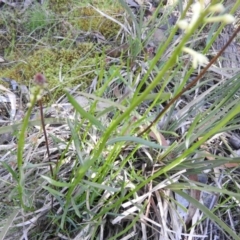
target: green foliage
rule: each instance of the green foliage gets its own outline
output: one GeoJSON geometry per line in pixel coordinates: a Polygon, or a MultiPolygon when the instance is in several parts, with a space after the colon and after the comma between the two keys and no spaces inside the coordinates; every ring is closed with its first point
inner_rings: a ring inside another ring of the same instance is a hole
{"type": "Polygon", "coordinates": [[[14,50],[17,36],[17,31],[19,30],[20,32],[21,28],[20,26],[18,30],[18,22],[19,21],[15,20],[19,18],[19,15],[16,13],[4,10],[6,11],[0,11],[0,30],[1,28],[0,37],[0,54],[3,56],[8,54],[10,55],[13,51],[14,50]]]}
{"type": "MultiPolygon", "coordinates": [[[[129,54],[126,58],[119,58],[106,68],[107,56],[100,57],[93,43],[82,43],[77,46],[59,48],[55,46],[36,49],[23,61],[12,67],[4,68],[3,75],[24,82],[30,81],[36,72],[43,72],[47,79],[49,89],[56,89],[55,96],[66,88],[66,96],[73,109],[64,116],[64,125],[58,126],[50,125],[48,134],[51,145],[53,176],[48,172],[49,165],[44,161],[44,154],[39,157],[38,162],[31,157],[43,145],[41,131],[33,130],[40,136],[33,147],[27,142],[26,132],[30,123],[35,126],[37,122],[29,122],[33,105],[28,109],[21,126],[12,124],[8,131],[20,129],[18,140],[17,157],[17,174],[9,162],[2,164],[5,170],[12,175],[15,184],[9,184],[12,192],[17,189],[19,194],[11,198],[18,201],[23,209],[31,211],[34,216],[30,221],[43,217],[45,222],[44,227],[45,232],[58,233],[69,239],[113,239],[126,237],[133,233],[135,239],[151,239],[150,235],[156,237],[160,230],[166,235],[165,239],[180,239],[179,232],[188,233],[189,229],[177,211],[178,202],[174,198],[175,193],[183,197],[234,239],[240,239],[234,231],[217,215],[217,211],[222,205],[209,209],[196,199],[185,192],[195,190],[221,194],[231,197],[231,191],[217,186],[210,186],[189,180],[188,176],[195,175],[206,170],[211,171],[216,167],[230,162],[239,163],[239,157],[225,156],[218,147],[212,151],[206,147],[209,143],[209,139],[230,130],[238,130],[240,119],[239,90],[240,86],[240,73],[220,80],[214,76],[204,78],[185,92],[193,73],[199,74],[192,66],[197,67],[206,63],[206,59],[198,49],[192,49],[189,43],[194,38],[200,37],[206,19],[210,19],[209,9],[202,9],[195,5],[193,19],[183,20],[188,9],[182,12],[182,21],[183,31],[174,45],[174,39],[179,26],[173,26],[166,41],[156,48],[156,56],[151,59],[143,58],[141,49],[144,45],[140,37],[145,26],[142,21],[129,39],[129,54]],[[44,198],[42,210],[37,212],[27,207],[36,199],[44,198]],[[73,88],[76,84],[81,85],[80,91],[91,85],[93,93],[78,91],[74,97],[69,92],[69,88],[73,88]],[[89,102],[88,107],[82,106],[82,102],[76,99],[79,95],[89,102]],[[116,102],[106,98],[111,90],[115,94],[116,102]],[[181,96],[167,108],[169,102],[182,92],[181,96]],[[147,126],[152,126],[147,133],[141,134],[147,126]],[[54,199],[54,207],[49,204],[50,198],[54,199]],[[99,103],[109,104],[101,109],[99,103]],[[122,94],[119,89],[121,85],[125,87],[122,94]],[[159,112],[164,113],[155,121],[159,112]],[[210,156],[212,161],[204,161],[210,156]],[[32,147],[24,149],[28,144],[32,147]],[[187,63],[186,58],[192,60],[187,63]],[[170,233],[168,226],[172,228],[170,233]]],[[[69,21],[75,29],[90,31],[96,30],[102,33],[106,38],[114,36],[120,29],[119,25],[102,16],[91,7],[76,8],[72,9],[69,21]]],[[[55,11],[64,15],[68,11],[69,1],[57,1],[55,11]]],[[[232,196],[238,200],[240,196],[239,192],[233,192],[232,196]]],[[[203,52],[207,52],[211,44],[207,43],[203,52]]],[[[46,119],[46,123],[53,124],[53,120],[46,119]]],[[[199,215],[197,224],[201,224],[202,219],[199,215]]],[[[138,20],[134,19],[133,23],[138,25],[138,20]]],[[[54,1],[49,1],[52,9],[54,1]]],[[[126,12],[132,10],[126,6],[126,12]]],[[[4,128],[0,128],[0,133],[4,132],[4,128]]]]}
{"type": "Polygon", "coordinates": [[[26,19],[26,23],[25,23],[28,30],[29,31],[31,32],[37,30],[43,29],[47,27],[54,22],[54,16],[52,12],[48,10],[48,6],[46,5],[35,5],[33,8],[33,9],[28,10],[27,14],[28,16],[26,19]]]}

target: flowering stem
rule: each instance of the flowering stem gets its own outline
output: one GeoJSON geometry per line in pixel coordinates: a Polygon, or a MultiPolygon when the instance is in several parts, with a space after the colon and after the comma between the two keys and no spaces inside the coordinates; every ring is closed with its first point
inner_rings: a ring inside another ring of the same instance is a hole
{"type": "Polygon", "coordinates": [[[47,153],[48,157],[48,160],[50,164],[50,171],[53,178],[53,170],[52,166],[50,162],[50,154],[48,142],[48,138],[47,135],[44,121],[43,108],[42,100],[41,99],[38,101],[40,108],[40,115],[42,127],[43,131],[46,144],[47,153]]]}
{"type": "Polygon", "coordinates": [[[20,131],[18,139],[17,156],[17,164],[19,172],[18,185],[18,189],[20,201],[20,204],[23,209],[26,210],[28,209],[27,205],[25,204],[24,191],[24,185],[25,180],[24,178],[23,159],[23,151],[25,143],[25,133],[27,129],[29,120],[31,115],[32,110],[37,100],[37,98],[40,92],[40,88],[37,88],[37,89],[31,100],[31,104],[30,104],[26,114],[23,120],[22,128],[20,131]]]}
{"type": "Polygon", "coordinates": [[[174,102],[188,90],[194,86],[204,75],[206,72],[211,66],[220,56],[223,53],[233,40],[240,30],[240,25],[235,31],[228,41],[215,57],[208,63],[206,67],[202,70],[198,76],[173,98],[172,99],[150,124],[148,124],[150,125],[137,135],[139,136],[138,137],[143,135],[143,134],[148,132],[153,125],[156,124],[161,117],[170,107],[174,102]]]}

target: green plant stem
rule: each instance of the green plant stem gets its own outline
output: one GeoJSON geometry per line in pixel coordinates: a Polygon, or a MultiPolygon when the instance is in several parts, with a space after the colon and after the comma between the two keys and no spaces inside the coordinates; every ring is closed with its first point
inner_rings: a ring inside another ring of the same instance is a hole
{"type": "Polygon", "coordinates": [[[26,211],[28,208],[29,207],[25,205],[24,194],[24,187],[25,183],[24,179],[23,160],[23,151],[25,143],[25,133],[28,127],[28,123],[34,106],[37,101],[37,98],[40,92],[40,88],[37,88],[35,93],[34,94],[30,104],[31,104],[27,111],[27,112],[23,120],[22,127],[20,131],[18,139],[17,158],[17,164],[19,172],[18,185],[18,190],[19,194],[20,202],[21,207],[26,211]]]}

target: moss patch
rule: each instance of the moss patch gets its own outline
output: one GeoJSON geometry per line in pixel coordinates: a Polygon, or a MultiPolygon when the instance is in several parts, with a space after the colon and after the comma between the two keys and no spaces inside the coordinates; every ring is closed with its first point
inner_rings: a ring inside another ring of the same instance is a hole
{"type": "MultiPolygon", "coordinates": [[[[48,81],[49,89],[56,88],[58,92],[56,97],[62,94],[62,88],[67,87],[71,88],[80,83],[82,91],[91,84],[94,77],[95,77],[96,61],[97,52],[91,39],[84,39],[76,46],[75,41],[81,33],[84,36],[95,31],[99,32],[107,39],[115,37],[120,29],[120,26],[97,12],[96,10],[88,6],[80,6],[74,5],[73,1],[66,1],[62,0],[54,1],[49,0],[48,3],[49,8],[42,6],[41,10],[45,11],[40,17],[37,11],[34,7],[25,12],[13,26],[9,24],[9,18],[5,17],[5,21],[0,21],[0,25],[2,29],[7,29],[6,34],[0,37],[0,41],[4,47],[5,53],[5,58],[10,61],[19,62],[16,64],[1,67],[1,73],[0,77],[8,77],[15,80],[21,84],[30,85],[33,77],[37,72],[44,73],[48,81]],[[58,11],[52,8],[59,8],[58,11]],[[10,51],[6,52],[10,47],[10,51]]],[[[111,6],[106,11],[102,10],[107,14],[120,21],[121,17],[119,6],[111,6]]],[[[106,45],[100,47],[107,48],[106,45]]]]}
{"type": "Polygon", "coordinates": [[[94,51],[94,47],[92,43],[82,44],[77,46],[79,47],[72,49],[45,49],[36,51],[33,55],[29,56],[25,61],[18,64],[10,68],[6,68],[2,73],[2,76],[17,80],[19,82],[29,85],[29,81],[31,83],[33,76],[38,72],[44,73],[47,79],[49,89],[57,88],[59,92],[56,96],[60,94],[63,87],[72,87],[78,84],[82,84],[82,89],[86,88],[92,81],[95,75],[96,63],[96,58],[95,60],[96,52],[94,51]]]}
{"type": "Polygon", "coordinates": [[[50,0],[48,1],[50,9],[57,13],[59,13],[63,14],[71,8],[71,7],[74,3],[74,1],[68,0],[50,0]]]}
{"type": "MultiPolygon", "coordinates": [[[[120,29],[120,26],[116,23],[106,17],[103,16],[94,9],[90,7],[83,7],[77,9],[73,11],[72,15],[73,17],[71,22],[75,25],[75,27],[83,31],[97,31],[99,32],[107,39],[111,38],[116,36],[120,29]]],[[[121,9],[119,8],[115,8],[117,9],[112,9],[112,14],[110,14],[110,9],[106,14],[111,16],[114,12],[114,18],[120,21],[121,21],[120,13],[121,9]]]]}

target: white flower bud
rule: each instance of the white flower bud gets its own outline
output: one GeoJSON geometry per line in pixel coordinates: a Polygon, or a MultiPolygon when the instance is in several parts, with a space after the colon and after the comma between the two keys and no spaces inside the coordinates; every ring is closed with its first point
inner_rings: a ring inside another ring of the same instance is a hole
{"type": "Polygon", "coordinates": [[[224,15],[223,16],[223,22],[227,24],[233,23],[235,20],[234,16],[233,16],[230,14],[226,14],[224,15]]]}
{"type": "Polygon", "coordinates": [[[30,108],[32,105],[30,102],[26,104],[27,108],[30,108]]]}
{"type": "Polygon", "coordinates": [[[219,3],[214,5],[210,7],[209,6],[209,11],[215,13],[220,13],[224,11],[225,9],[223,5],[224,4],[219,3]]]}
{"type": "Polygon", "coordinates": [[[189,25],[187,21],[185,20],[181,20],[177,22],[178,27],[183,30],[187,29],[189,25]]]}
{"type": "Polygon", "coordinates": [[[31,103],[31,100],[32,102],[34,98],[34,94],[32,92],[29,97],[31,103]]]}
{"type": "Polygon", "coordinates": [[[182,50],[187,53],[191,55],[193,59],[193,68],[197,68],[198,65],[207,64],[208,62],[208,58],[202,54],[197,52],[196,51],[192,49],[187,47],[183,47],[183,49],[182,50]]]}
{"type": "Polygon", "coordinates": [[[192,10],[194,14],[200,14],[201,13],[203,9],[201,3],[199,2],[195,2],[197,3],[192,4],[192,10]]]}
{"type": "Polygon", "coordinates": [[[215,22],[224,22],[225,24],[229,24],[233,22],[234,22],[235,18],[231,15],[229,14],[225,14],[221,16],[220,16],[205,18],[204,21],[208,23],[215,22]]]}
{"type": "Polygon", "coordinates": [[[195,70],[198,66],[198,63],[197,58],[193,58],[192,62],[192,66],[195,70]]]}
{"type": "Polygon", "coordinates": [[[37,96],[37,101],[41,100],[42,96],[40,94],[38,95],[37,96]]]}

